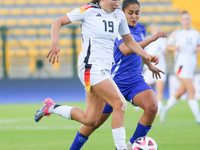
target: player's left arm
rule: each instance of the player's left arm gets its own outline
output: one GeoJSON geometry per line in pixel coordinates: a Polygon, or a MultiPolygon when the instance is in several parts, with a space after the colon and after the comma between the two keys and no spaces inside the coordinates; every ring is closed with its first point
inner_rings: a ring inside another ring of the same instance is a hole
{"type": "MultiPolygon", "coordinates": [[[[147,66],[150,71],[152,71],[152,74],[153,78],[156,77],[156,79],[161,78],[160,73],[166,74],[164,72],[153,65],[151,65],[153,64],[143,59],[143,61],[147,66]]],[[[152,62],[153,61],[157,61],[158,64],[158,57],[157,56],[153,56],[152,62]]]]}
{"type": "MultiPolygon", "coordinates": [[[[160,32],[156,34],[155,35],[140,42],[138,42],[139,45],[143,48],[144,48],[152,42],[156,40],[160,37],[164,37],[163,38],[167,37],[167,34],[164,32],[160,32]]],[[[121,43],[123,44],[120,44],[119,48],[122,53],[126,56],[135,53],[129,49],[125,44],[126,43],[121,43]]]]}
{"type": "MultiPolygon", "coordinates": [[[[125,44],[126,43],[121,43],[119,46],[120,51],[126,56],[129,54],[126,54],[130,52],[131,54],[135,53],[129,49],[125,44]]],[[[157,56],[151,56],[151,62],[155,63],[156,66],[159,62],[159,60],[157,56]]],[[[152,64],[147,62],[149,61],[145,61],[145,59],[142,59],[144,63],[148,66],[148,64],[152,64]]]]}
{"type": "MultiPolygon", "coordinates": [[[[144,60],[149,61],[151,62],[152,58],[152,56],[147,54],[141,47],[133,38],[130,33],[129,34],[123,35],[122,36],[123,40],[125,44],[132,52],[137,54],[141,56],[144,60]]],[[[120,45],[119,47],[119,48],[121,52],[120,45]]]]}
{"type": "Polygon", "coordinates": [[[140,42],[138,42],[139,45],[143,48],[144,48],[150,44],[150,43],[155,41],[159,38],[162,37],[163,38],[167,37],[167,33],[163,32],[158,32],[158,33],[149,38],[146,39],[140,42]]]}

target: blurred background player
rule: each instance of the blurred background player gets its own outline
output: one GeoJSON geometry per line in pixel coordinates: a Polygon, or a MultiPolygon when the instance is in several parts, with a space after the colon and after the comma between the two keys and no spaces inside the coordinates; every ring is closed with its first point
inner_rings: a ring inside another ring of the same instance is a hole
{"type": "Polygon", "coordinates": [[[196,66],[197,62],[197,58],[196,53],[198,50],[199,52],[200,42],[199,32],[191,27],[191,19],[190,15],[187,11],[183,11],[180,16],[181,16],[181,28],[176,30],[172,32],[167,43],[167,50],[171,51],[175,51],[175,55],[174,62],[175,64],[174,69],[175,73],[179,79],[180,83],[178,89],[174,95],[170,97],[167,103],[167,104],[163,110],[160,117],[161,122],[165,123],[165,120],[167,113],[177,102],[180,97],[187,91],[188,93],[188,103],[191,110],[195,118],[196,122],[196,123],[200,123],[200,119],[199,106],[198,102],[195,98],[195,91],[192,79],[193,79],[196,66]]]}
{"type": "MultiPolygon", "coordinates": [[[[144,68],[144,74],[145,82],[146,82],[152,87],[155,82],[155,86],[158,103],[158,112],[157,114],[159,115],[162,109],[163,103],[163,93],[166,80],[166,68],[165,55],[164,57],[166,50],[166,46],[167,42],[166,38],[158,38],[157,40],[151,43],[146,47],[145,46],[145,50],[148,54],[157,56],[159,59],[159,63],[155,66],[159,69],[165,72],[165,74],[161,74],[161,78],[159,78],[157,79],[152,77],[152,73],[145,64],[144,68]]],[[[151,27],[151,35],[153,36],[160,32],[161,32],[161,27],[157,24],[152,24],[151,27]]]]}
{"type": "MultiPolygon", "coordinates": [[[[138,137],[145,136],[151,128],[151,126],[155,118],[157,111],[157,102],[156,97],[152,89],[144,80],[142,73],[142,58],[135,53],[131,52],[131,51],[125,44],[120,35],[115,41],[114,50],[114,57],[115,63],[112,68],[111,75],[118,86],[123,95],[126,99],[128,101],[132,104],[139,106],[144,110],[144,112],[139,120],[137,127],[133,135],[130,140],[127,144],[127,148],[131,149],[133,143],[138,137]]],[[[131,34],[136,41],[143,47],[144,47],[153,41],[160,37],[167,37],[166,33],[160,32],[152,37],[148,39],[144,40],[145,36],[145,30],[144,26],[138,23],[140,12],[140,3],[136,0],[123,0],[122,8],[125,13],[131,34]]],[[[113,111],[112,107],[106,104],[103,113],[99,122],[93,127],[89,127],[82,125],[75,138],[71,146],[70,150],[79,150],[87,140],[90,135],[96,129],[105,122],[112,112],[113,111]],[[78,140],[83,139],[85,140],[78,140]]],[[[143,61],[148,64],[149,69],[153,71],[156,78],[161,75],[158,73],[162,71],[156,68],[149,62],[143,61]]]]}

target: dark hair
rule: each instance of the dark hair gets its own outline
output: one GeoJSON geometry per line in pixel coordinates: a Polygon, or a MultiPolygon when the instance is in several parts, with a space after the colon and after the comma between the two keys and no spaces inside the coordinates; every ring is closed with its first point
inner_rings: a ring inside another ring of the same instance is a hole
{"type": "Polygon", "coordinates": [[[89,2],[94,4],[96,3],[99,3],[100,0],[93,0],[89,2]]]}
{"type": "Polygon", "coordinates": [[[137,4],[140,8],[140,4],[138,0],[124,0],[122,4],[122,9],[124,12],[125,8],[126,8],[131,4],[137,4]]]}
{"type": "Polygon", "coordinates": [[[181,16],[185,14],[189,14],[188,11],[184,10],[180,13],[181,16]]]}

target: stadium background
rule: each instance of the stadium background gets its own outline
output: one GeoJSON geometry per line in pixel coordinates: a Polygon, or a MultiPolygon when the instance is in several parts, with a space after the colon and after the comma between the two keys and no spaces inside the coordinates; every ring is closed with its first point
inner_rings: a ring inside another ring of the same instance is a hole
{"type": "MultiPolygon", "coordinates": [[[[60,58],[60,62],[53,65],[49,63],[46,57],[51,43],[50,36],[50,31],[51,23],[57,18],[79,6],[89,2],[89,0],[0,0],[0,84],[0,104],[9,103],[26,103],[41,102],[45,97],[50,97],[59,101],[71,102],[85,100],[85,92],[83,87],[77,76],[77,70],[76,63],[78,54],[81,50],[80,30],[78,22],[61,28],[59,41],[61,47],[60,58]]],[[[146,26],[147,31],[147,35],[149,35],[149,25],[154,22],[160,24],[163,30],[169,34],[174,30],[180,27],[179,18],[179,14],[181,10],[188,10],[192,17],[192,26],[200,31],[200,22],[198,14],[200,14],[199,5],[200,7],[200,0],[138,0],[141,4],[141,8],[140,23],[146,26]]],[[[172,92],[177,88],[177,80],[173,75],[173,53],[169,52],[166,56],[168,79],[165,88],[164,99],[167,99],[172,92]]],[[[200,94],[200,54],[198,54],[198,64],[196,70],[195,81],[196,95],[200,100],[199,92],[200,94]]]]}
{"type": "MultiPolygon", "coordinates": [[[[81,51],[80,46],[80,33],[79,24],[74,24],[74,26],[63,26],[60,32],[60,44],[61,48],[60,59],[60,63],[53,65],[47,61],[46,55],[49,49],[51,43],[50,38],[50,26],[54,19],[63,15],[72,9],[88,2],[90,0],[0,0],[0,136],[0,150],[57,150],[69,148],[81,124],[74,121],[69,121],[59,116],[53,115],[49,118],[45,117],[40,123],[35,123],[33,119],[36,111],[41,107],[41,103],[45,97],[50,97],[60,104],[64,104],[85,109],[85,92],[83,87],[77,77],[76,59],[79,52],[81,51]],[[77,30],[72,29],[77,26],[77,30]]],[[[200,150],[200,135],[199,126],[194,121],[194,117],[186,101],[182,101],[169,112],[166,124],[161,124],[157,116],[152,128],[148,135],[156,140],[160,150],[200,150]]],[[[139,0],[142,6],[140,22],[146,26],[149,32],[148,26],[153,22],[161,24],[163,30],[169,34],[180,26],[179,21],[179,12],[184,9],[188,10],[192,16],[192,26],[196,28],[200,31],[200,21],[198,16],[200,12],[199,8],[200,4],[200,0],[139,0]]],[[[83,150],[103,150],[114,149],[113,139],[110,127],[111,117],[103,125],[103,126],[92,134],[89,141],[84,145],[83,150]]],[[[125,123],[127,140],[131,137],[141,115],[142,111],[136,112],[129,103],[125,115],[125,123]]],[[[168,81],[165,88],[165,100],[176,88],[177,84],[177,80],[173,75],[173,53],[168,53],[166,57],[168,81]]],[[[194,81],[197,95],[200,100],[200,85],[200,61],[198,58],[198,64],[194,81]]]]}

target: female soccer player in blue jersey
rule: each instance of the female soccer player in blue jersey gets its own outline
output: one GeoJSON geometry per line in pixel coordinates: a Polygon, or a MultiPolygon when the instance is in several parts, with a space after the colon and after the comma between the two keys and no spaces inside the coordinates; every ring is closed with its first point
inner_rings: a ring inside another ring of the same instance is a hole
{"type": "MultiPolygon", "coordinates": [[[[142,74],[142,58],[136,54],[132,52],[125,44],[122,38],[120,36],[115,40],[114,51],[114,57],[115,63],[112,68],[111,75],[118,86],[121,92],[127,101],[144,109],[144,112],[140,118],[135,132],[127,144],[127,149],[131,149],[133,143],[138,137],[145,136],[151,128],[151,126],[155,118],[157,111],[157,102],[156,97],[152,89],[144,80],[142,74]]],[[[138,23],[140,12],[140,3],[136,0],[123,0],[122,8],[126,16],[130,31],[133,38],[139,43],[141,47],[147,46],[150,42],[154,41],[158,38],[167,36],[165,32],[160,32],[148,39],[144,40],[145,36],[145,30],[144,26],[138,23]]],[[[94,127],[90,127],[82,125],[76,136],[72,145],[71,146],[70,150],[77,150],[81,149],[82,145],[86,142],[91,133],[107,120],[113,110],[112,107],[107,104],[106,105],[100,120],[94,127]]],[[[148,66],[150,70],[151,70],[159,76],[160,69],[154,68],[150,63],[146,62],[148,66]]]]}

